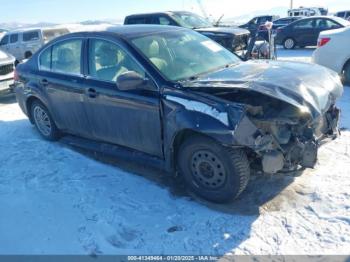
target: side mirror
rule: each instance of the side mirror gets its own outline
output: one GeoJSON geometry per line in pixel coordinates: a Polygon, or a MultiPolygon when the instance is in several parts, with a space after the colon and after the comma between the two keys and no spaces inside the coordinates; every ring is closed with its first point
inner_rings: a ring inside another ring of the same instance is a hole
{"type": "Polygon", "coordinates": [[[117,84],[117,88],[123,91],[133,90],[140,89],[151,89],[148,87],[152,84],[150,84],[148,79],[143,77],[138,73],[134,71],[128,71],[118,76],[116,83],[117,84]]]}

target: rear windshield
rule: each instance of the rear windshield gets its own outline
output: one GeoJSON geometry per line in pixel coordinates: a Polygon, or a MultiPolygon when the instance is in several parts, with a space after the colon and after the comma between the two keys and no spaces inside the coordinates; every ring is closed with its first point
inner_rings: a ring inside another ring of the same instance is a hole
{"type": "Polygon", "coordinates": [[[345,27],[350,26],[350,22],[342,18],[338,17],[332,17],[332,19],[341,25],[345,27]]]}

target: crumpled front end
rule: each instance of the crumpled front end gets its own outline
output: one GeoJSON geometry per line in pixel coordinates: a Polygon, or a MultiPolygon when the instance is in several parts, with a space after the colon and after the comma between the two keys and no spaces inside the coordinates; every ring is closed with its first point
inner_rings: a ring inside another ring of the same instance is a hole
{"type": "Polygon", "coordinates": [[[336,106],[332,105],[327,112],[316,119],[312,119],[306,114],[299,112],[301,115],[299,119],[285,118],[277,118],[269,119],[257,116],[257,111],[252,112],[253,109],[248,109],[248,113],[241,121],[235,130],[234,137],[236,143],[242,145],[251,149],[261,161],[264,173],[276,173],[282,170],[293,170],[300,166],[307,168],[313,168],[317,161],[317,154],[319,146],[327,139],[335,139],[339,133],[337,126],[338,126],[340,111],[336,106]]]}
{"type": "Polygon", "coordinates": [[[334,72],[314,64],[287,62],[261,62],[242,63],[202,77],[194,81],[185,84],[189,88],[203,92],[233,103],[245,105],[245,112],[238,122],[234,120],[235,125],[233,139],[233,146],[242,146],[251,149],[262,161],[264,171],[268,173],[275,173],[283,169],[292,169],[298,166],[309,167],[314,167],[317,160],[318,147],[325,138],[334,138],[338,133],[337,128],[339,117],[339,110],[335,106],[337,99],[343,94],[343,88],[339,76],[334,72]]]}

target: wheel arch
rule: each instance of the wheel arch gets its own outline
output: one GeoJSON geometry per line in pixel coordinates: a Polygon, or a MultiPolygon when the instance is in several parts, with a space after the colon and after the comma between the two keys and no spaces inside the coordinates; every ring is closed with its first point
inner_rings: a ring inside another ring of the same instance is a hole
{"type": "Polygon", "coordinates": [[[32,95],[28,97],[25,104],[28,117],[31,123],[34,124],[34,120],[32,115],[31,108],[34,102],[37,101],[41,103],[47,108],[48,108],[44,102],[43,101],[43,100],[38,97],[34,95],[32,95]]]}
{"type": "Polygon", "coordinates": [[[349,79],[348,81],[346,81],[344,73],[347,67],[350,66],[350,58],[347,58],[347,59],[344,64],[341,70],[340,76],[341,74],[342,82],[345,84],[350,84],[350,83],[349,79]]]}
{"type": "MultiPolygon", "coordinates": [[[[215,142],[224,146],[226,146],[224,142],[221,138],[222,137],[215,136],[215,134],[210,133],[206,133],[205,131],[190,129],[192,128],[185,128],[176,132],[170,144],[170,147],[167,154],[168,158],[167,156],[166,158],[171,161],[167,161],[168,163],[167,168],[170,170],[176,170],[176,163],[180,146],[185,142],[188,138],[196,136],[204,137],[214,141],[215,142]]],[[[248,149],[244,146],[235,145],[235,147],[240,148],[247,150],[248,149]]]]}

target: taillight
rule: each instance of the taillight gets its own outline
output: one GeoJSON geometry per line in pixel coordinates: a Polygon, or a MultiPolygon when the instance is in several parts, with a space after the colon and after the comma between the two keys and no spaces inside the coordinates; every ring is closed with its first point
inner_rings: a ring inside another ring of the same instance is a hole
{"type": "Polygon", "coordinates": [[[19,77],[18,73],[16,68],[15,67],[14,74],[14,81],[19,81],[20,80],[19,77]]]}
{"type": "Polygon", "coordinates": [[[327,44],[331,39],[332,38],[320,38],[318,41],[318,47],[321,47],[327,44]]]}

